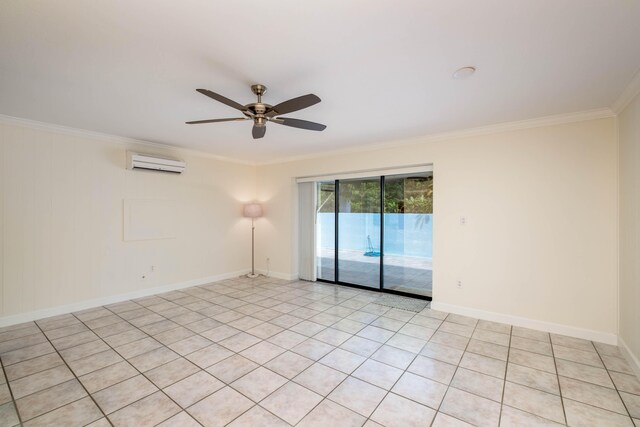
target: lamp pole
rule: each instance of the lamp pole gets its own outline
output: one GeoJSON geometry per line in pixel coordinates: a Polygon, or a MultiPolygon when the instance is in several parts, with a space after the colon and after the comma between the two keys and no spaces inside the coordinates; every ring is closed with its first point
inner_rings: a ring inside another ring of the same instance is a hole
{"type": "Polygon", "coordinates": [[[254,278],[259,276],[255,274],[254,263],[254,242],[255,222],[255,218],[252,217],[252,268],[251,273],[247,276],[250,278],[254,278]]]}
{"type": "Polygon", "coordinates": [[[247,274],[247,278],[255,278],[259,276],[255,271],[255,218],[261,217],[263,214],[262,206],[258,203],[249,203],[244,206],[243,212],[243,216],[251,218],[252,224],[252,248],[251,252],[252,256],[252,264],[251,273],[247,274]]]}

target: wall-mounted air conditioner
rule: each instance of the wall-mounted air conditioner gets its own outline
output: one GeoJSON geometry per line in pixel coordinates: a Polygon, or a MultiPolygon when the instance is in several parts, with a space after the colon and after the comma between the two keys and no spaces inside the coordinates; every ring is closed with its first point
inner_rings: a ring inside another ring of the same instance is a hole
{"type": "Polygon", "coordinates": [[[179,159],[168,158],[155,155],[131,152],[127,152],[128,160],[127,165],[128,169],[134,170],[137,169],[151,170],[155,171],[177,173],[179,174],[184,172],[186,168],[186,162],[179,159]]]}

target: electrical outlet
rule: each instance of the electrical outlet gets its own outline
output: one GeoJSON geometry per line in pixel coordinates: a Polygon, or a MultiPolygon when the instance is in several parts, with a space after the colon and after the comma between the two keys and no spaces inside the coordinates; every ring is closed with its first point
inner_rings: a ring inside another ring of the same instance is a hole
{"type": "Polygon", "coordinates": [[[461,225],[465,225],[467,222],[467,217],[465,216],[461,216],[460,219],[460,223],[461,225]]]}
{"type": "Polygon", "coordinates": [[[457,286],[458,288],[462,288],[462,284],[461,280],[458,280],[457,282],[457,286]]]}
{"type": "Polygon", "coordinates": [[[268,263],[270,263],[270,259],[268,256],[266,259],[267,264],[268,263]]]}
{"type": "Polygon", "coordinates": [[[155,266],[153,265],[151,265],[150,270],[151,272],[155,272],[155,266]]]}

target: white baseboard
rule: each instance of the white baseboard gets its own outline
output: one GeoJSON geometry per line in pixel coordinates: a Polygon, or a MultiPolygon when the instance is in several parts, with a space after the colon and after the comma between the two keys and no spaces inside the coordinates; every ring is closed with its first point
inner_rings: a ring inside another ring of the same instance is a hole
{"type": "Polygon", "coordinates": [[[256,273],[258,273],[266,276],[284,280],[294,280],[298,279],[298,275],[296,274],[284,273],[264,270],[260,269],[256,269],[256,273]]]}
{"type": "Polygon", "coordinates": [[[493,321],[548,332],[614,345],[618,345],[618,336],[615,334],[597,331],[527,318],[482,310],[433,301],[430,306],[436,310],[472,317],[479,319],[493,321]]]}
{"type": "Polygon", "coordinates": [[[629,348],[626,343],[620,335],[618,338],[619,346],[622,352],[626,359],[638,378],[640,378],[640,360],[633,353],[629,348]]]}
{"type": "Polygon", "coordinates": [[[70,313],[115,303],[190,287],[202,285],[232,278],[238,277],[249,272],[249,269],[201,278],[178,283],[149,288],[123,294],[114,295],[95,299],[87,300],[71,304],[63,305],[4,317],[0,317],[0,327],[8,326],[12,325],[41,319],[58,315],[70,313]]]}

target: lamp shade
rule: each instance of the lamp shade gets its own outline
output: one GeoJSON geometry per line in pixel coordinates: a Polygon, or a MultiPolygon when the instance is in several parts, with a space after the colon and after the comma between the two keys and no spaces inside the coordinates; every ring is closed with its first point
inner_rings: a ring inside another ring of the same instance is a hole
{"type": "Polygon", "coordinates": [[[243,210],[243,216],[251,218],[257,218],[262,216],[263,214],[262,206],[258,203],[248,203],[250,204],[245,204],[243,210]]]}

